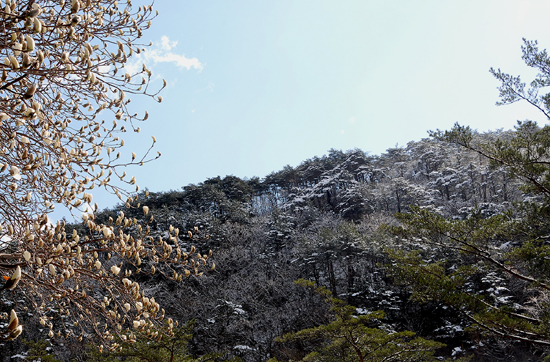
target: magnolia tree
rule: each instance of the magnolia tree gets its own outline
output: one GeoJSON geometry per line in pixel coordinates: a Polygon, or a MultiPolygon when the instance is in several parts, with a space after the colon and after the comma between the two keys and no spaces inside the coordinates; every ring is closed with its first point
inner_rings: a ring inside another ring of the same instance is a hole
{"type": "MultiPolygon", "coordinates": [[[[151,73],[144,64],[138,73],[126,72],[125,65],[132,56],[145,50],[139,39],[154,17],[152,6],[133,7],[129,0],[119,4],[113,0],[2,0],[0,29],[0,189],[0,271],[8,279],[0,291],[5,300],[23,299],[50,335],[81,338],[94,332],[108,347],[116,334],[123,340],[133,341],[137,332],[155,338],[161,325],[163,333],[171,333],[172,322],[163,323],[164,312],[156,301],[140,292],[140,286],[132,277],[138,273],[161,273],[170,279],[180,280],[207,267],[209,255],[201,255],[192,248],[184,251],[179,244],[178,230],[171,227],[163,238],[153,236],[148,224],[152,220],[147,207],[135,203],[131,193],[117,185],[138,189],[134,178],[127,178],[124,169],[131,164],[141,165],[153,159],[147,151],[143,157],[120,154],[125,142],[118,135],[127,131],[139,132],[138,122],[145,121],[149,114],[138,115],[129,111],[130,96],[136,94],[153,97],[160,102],[162,98],[148,89],[151,73]],[[102,187],[115,194],[130,207],[141,207],[145,216],[141,223],[122,214],[105,224],[96,223],[92,212],[83,215],[83,231],[66,232],[64,222],[51,223],[47,217],[56,204],[74,210],[91,203],[93,187],[102,187]]],[[[23,331],[17,313],[23,302],[10,312],[8,328],[0,332],[0,339],[14,339],[23,331]]],[[[197,237],[190,230],[185,237],[197,237]]]]}

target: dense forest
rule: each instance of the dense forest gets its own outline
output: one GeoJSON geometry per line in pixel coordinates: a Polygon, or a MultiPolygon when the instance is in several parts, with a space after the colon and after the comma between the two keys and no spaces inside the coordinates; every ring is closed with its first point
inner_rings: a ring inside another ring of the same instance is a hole
{"type": "MultiPolygon", "coordinates": [[[[447,274],[480,263],[440,244],[424,244],[404,234],[401,225],[408,222],[404,216],[422,212],[456,222],[472,220],[484,221],[508,214],[522,204],[538,201],[537,194],[524,188],[524,182],[507,167],[496,164],[479,152],[438,137],[431,137],[376,155],[369,155],[359,149],[344,151],[331,149],[327,155],[306,160],[296,167],[287,166],[262,178],[242,179],[234,176],[216,177],[169,192],[141,192],[138,201],[149,206],[146,217],[140,208],[129,208],[123,204],[96,214],[96,222],[111,223],[122,213],[131,218],[145,219],[155,236],[176,228],[182,231],[177,240],[187,250],[194,244],[203,255],[212,249],[216,269],[189,278],[178,284],[164,277],[162,270],[153,275],[136,275],[146,296],[162,301],[167,315],[186,327],[185,357],[221,359],[239,358],[245,361],[265,361],[272,357],[280,361],[300,360],[331,338],[312,334],[308,339],[296,332],[329,325],[335,319],[363,318],[370,330],[385,331],[390,335],[413,332],[426,343],[441,343],[428,348],[438,356],[452,358],[471,356],[473,361],[522,360],[535,360],[544,355],[544,348],[525,340],[502,338],[475,323],[466,309],[454,306],[448,295],[438,296],[416,290],[412,268],[400,268],[407,263],[403,251],[420,249],[424,261],[437,263],[447,274]],[[342,318],[342,304],[355,307],[342,318]]],[[[478,271],[464,269],[462,277],[467,279],[460,287],[498,306],[512,308],[533,293],[497,268],[481,267],[478,271]]],[[[41,353],[51,352],[59,360],[86,360],[93,358],[78,346],[64,340],[63,353],[57,348],[59,341],[48,338],[41,353]]],[[[471,132],[472,142],[482,145],[513,140],[519,131],[498,131],[482,133],[471,132]]],[[[493,242],[492,249],[507,251],[516,240],[502,240],[493,242]]],[[[29,348],[15,343],[4,347],[14,351],[29,348]]],[[[151,268],[155,262],[148,260],[140,268],[151,268]]],[[[34,330],[35,338],[41,339],[39,330],[34,330]]]]}

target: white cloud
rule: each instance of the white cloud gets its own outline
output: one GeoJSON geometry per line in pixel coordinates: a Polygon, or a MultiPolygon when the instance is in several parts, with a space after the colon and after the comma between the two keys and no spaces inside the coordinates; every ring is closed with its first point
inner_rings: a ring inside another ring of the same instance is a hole
{"type": "Polygon", "coordinates": [[[160,43],[161,48],[167,51],[168,51],[177,46],[177,41],[170,42],[169,38],[165,35],[161,37],[161,45],[160,43]]]}
{"type": "Polygon", "coordinates": [[[184,54],[180,55],[169,52],[160,52],[157,50],[153,50],[147,54],[146,53],[145,60],[150,59],[155,63],[170,62],[174,63],[180,67],[188,68],[188,71],[192,67],[201,71],[203,67],[197,58],[186,58],[184,54]]]}
{"type": "Polygon", "coordinates": [[[348,123],[351,125],[355,124],[356,120],[355,116],[353,116],[349,118],[348,123]]]}
{"type": "Polygon", "coordinates": [[[130,74],[134,74],[140,71],[144,62],[148,68],[151,69],[157,64],[162,63],[173,63],[179,67],[189,70],[193,68],[199,71],[203,70],[203,66],[197,58],[188,58],[183,54],[178,54],[174,51],[178,43],[177,41],[172,41],[164,34],[159,42],[153,42],[153,45],[139,54],[134,54],[125,66],[125,67],[130,74]]]}

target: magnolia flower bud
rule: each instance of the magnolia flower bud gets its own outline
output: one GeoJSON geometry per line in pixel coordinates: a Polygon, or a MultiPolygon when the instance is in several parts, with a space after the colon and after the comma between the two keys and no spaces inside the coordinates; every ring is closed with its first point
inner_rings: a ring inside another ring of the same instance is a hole
{"type": "Polygon", "coordinates": [[[39,18],[34,18],[33,31],[36,33],[41,33],[42,31],[42,24],[39,18]]]}
{"type": "Polygon", "coordinates": [[[15,311],[15,310],[12,309],[10,315],[10,320],[7,331],[10,333],[17,328],[19,324],[19,320],[15,311]]]}
{"type": "Polygon", "coordinates": [[[13,177],[15,179],[19,181],[20,179],[21,181],[22,176],[20,175],[20,171],[17,166],[11,166],[10,173],[13,177]]]}
{"type": "Polygon", "coordinates": [[[44,53],[40,50],[38,50],[38,59],[39,63],[42,63],[44,60],[44,53]]]}
{"type": "Polygon", "coordinates": [[[18,60],[13,55],[9,55],[8,57],[11,64],[12,68],[17,69],[21,68],[20,67],[18,60]]]}
{"type": "Polygon", "coordinates": [[[26,98],[31,98],[37,90],[38,86],[37,84],[32,84],[27,90],[23,97],[26,98]]]}
{"type": "Polygon", "coordinates": [[[33,51],[35,47],[35,42],[33,38],[29,35],[26,35],[27,49],[29,51],[33,51]]]}
{"type": "Polygon", "coordinates": [[[22,48],[22,44],[17,42],[13,45],[13,49],[15,56],[19,56],[21,53],[22,48]]]}
{"type": "Polygon", "coordinates": [[[31,64],[31,59],[28,54],[29,53],[24,53],[22,57],[23,60],[22,65],[23,68],[28,68],[31,64]]]}
{"type": "Polygon", "coordinates": [[[110,270],[111,270],[111,271],[114,275],[118,275],[119,274],[121,269],[119,269],[121,268],[115,265],[113,265],[110,270]]]}
{"type": "Polygon", "coordinates": [[[72,0],[71,3],[71,12],[73,13],[77,13],[80,9],[80,1],[78,0],[72,0]]]}

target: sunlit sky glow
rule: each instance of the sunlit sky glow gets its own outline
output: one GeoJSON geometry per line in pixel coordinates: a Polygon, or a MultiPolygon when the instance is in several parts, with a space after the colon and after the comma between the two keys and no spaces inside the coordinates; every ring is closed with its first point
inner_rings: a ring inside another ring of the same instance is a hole
{"type": "MultiPolygon", "coordinates": [[[[173,190],[217,176],[262,177],[287,165],[295,166],[305,159],[325,154],[330,148],[346,150],[357,148],[379,155],[388,148],[426,137],[429,129],[448,129],[456,122],[484,131],[512,127],[518,119],[533,119],[544,123],[544,118],[523,104],[496,108],[498,82],[487,72],[491,66],[516,75],[534,76],[521,59],[522,37],[539,41],[541,48],[550,47],[550,34],[547,29],[550,1],[507,1],[429,1],[389,0],[323,1],[319,0],[297,1],[181,1],[156,0],[155,7],[160,14],[144,34],[143,43],[154,42],[148,52],[130,60],[129,67],[140,67],[144,61],[153,72],[153,87],[161,87],[163,77],[169,85],[161,94],[165,100],[161,103],[134,96],[132,108],[137,112],[149,111],[149,120],[141,126],[141,134],[125,134],[127,152],[145,153],[153,134],[158,141],[154,150],[162,152],[161,159],[141,167],[128,168],[127,174],[136,176],[139,185],[154,191],[173,190]]],[[[94,198],[102,207],[112,207],[117,200],[95,191],[94,198]]]]}

